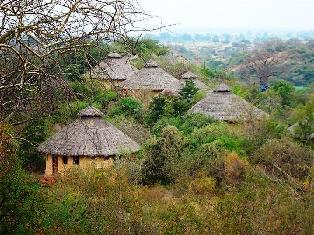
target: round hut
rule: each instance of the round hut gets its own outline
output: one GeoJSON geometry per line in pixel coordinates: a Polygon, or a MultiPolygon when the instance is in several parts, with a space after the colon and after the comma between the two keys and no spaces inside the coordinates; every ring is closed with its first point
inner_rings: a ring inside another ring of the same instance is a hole
{"type": "Polygon", "coordinates": [[[97,66],[93,69],[92,68],[91,74],[93,78],[101,79],[117,85],[132,76],[133,76],[136,71],[136,70],[130,63],[130,58],[128,55],[124,56],[118,53],[110,53],[105,60],[104,60],[97,66]]]}
{"type": "Polygon", "coordinates": [[[125,134],[115,127],[102,119],[103,113],[100,111],[92,107],[88,107],[85,109],[80,111],[78,115],[78,119],[66,126],[45,142],[39,145],[38,151],[46,155],[46,169],[45,174],[50,175],[63,172],[74,165],[80,166],[80,168],[85,169],[92,167],[97,168],[104,168],[113,164],[114,157],[119,154],[125,152],[135,152],[139,150],[139,145],[125,134]]]}
{"type": "Polygon", "coordinates": [[[181,78],[182,86],[184,86],[186,81],[188,80],[192,80],[195,84],[196,87],[201,90],[208,90],[208,88],[204,83],[199,80],[197,75],[190,71],[187,72],[183,74],[182,74],[181,78]]]}
{"type": "Polygon", "coordinates": [[[150,91],[154,95],[158,94],[166,90],[173,92],[178,92],[181,88],[181,82],[177,79],[159,67],[157,63],[153,61],[149,61],[149,62],[145,64],[144,68],[140,70],[132,77],[121,83],[121,85],[123,88],[135,91],[150,91]]]}
{"type": "Polygon", "coordinates": [[[225,84],[220,84],[217,88],[212,91],[208,93],[207,97],[202,100],[193,106],[190,110],[190,112],[197,113],[202,113],[206,115],[211,116],[216,119],[228,122],[239,122],[247,120],[251,118],[259,119],[263,117],[268,116],[268,114],[261,110],[255,107],[242,98],[232,93],[230,88],[225,84]]]}

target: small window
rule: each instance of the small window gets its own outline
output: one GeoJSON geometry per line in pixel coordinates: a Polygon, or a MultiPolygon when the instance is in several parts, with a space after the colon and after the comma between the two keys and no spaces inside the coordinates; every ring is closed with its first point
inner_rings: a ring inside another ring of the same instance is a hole
{"type": "Polygon", "coordinates": [[[79,156],[74,156],[73,159],[73,164],[79,165],[79,156]]]}
{"type": "Polygon", "coordinates": [[[64,165],[68,164],[68,157],[67,156],[63,156],[62,158],[63,164],[66,164],[64,165]]]}

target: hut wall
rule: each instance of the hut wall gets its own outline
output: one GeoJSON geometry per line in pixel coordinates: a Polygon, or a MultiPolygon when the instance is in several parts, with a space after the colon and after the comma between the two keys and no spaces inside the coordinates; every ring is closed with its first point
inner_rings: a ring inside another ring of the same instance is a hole
{"type": "MultiPolygon", "coordinates": [[[[113,159],[111,158],[98,157],[96,158],[84,157],[80,157],[79,160],[79,167],[84,170],[93,169],[98,169],[107,168],[113,165],[113,159]]],[[[68,157],[68,161],[66,165],[63,162],[63,158],[62,156],[58,156],[58,174],[62,174],[74,166],[73,161],[73,157],[68,157]]],[[[45,175],[52,175],[53,173],[53,168],[52,157],[49,153],[46,158],[46,166],[45,175]]]]}
{"type": "Polygon", "coordinates": [[[48,154],[46,157],[46,164],[45,175],[52,175],[53,171],[52,164],[52,158],[51,154],[48,154]]]}
{"type": "Polygon", "coordinates": [[[67,157],[67,164],[64,164],[63,162],[63,158],[62,156],[58,156],[58,173],[62,174],[63,173],[68,169],[72,167],[73,165],[73,157],[67,157]]]}

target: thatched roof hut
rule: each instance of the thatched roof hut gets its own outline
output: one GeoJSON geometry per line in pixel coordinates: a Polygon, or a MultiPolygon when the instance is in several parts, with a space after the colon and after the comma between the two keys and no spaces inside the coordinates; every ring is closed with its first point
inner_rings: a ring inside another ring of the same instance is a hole
{"type": "Polygon", "coordinates": [[[197,75],[190,71],[187,72],[183,74],[182,74],[181,78],[184,79],[196,79],[199,77],[197,75]]]}
{"type": "Polygon", "coordinates": [[[153,61],[149,61],[149,62],[145,64],[144,68],[139,71],[133,76],[122,83],[121,86],[128,89],[135,90],[141,90],[162,91],[167,90],[176,92],[181,89],[181,82],[177,79],[159,67],[157,63],[153,61]]]}
{"type": "Polygon", "coordinates": [[[205,90],[209,88],[204,84],[204,83],[199,80],[198,79],[198,75],[197,75],[190,71],[187,72],[183,74],[182,74],[181,78],[181,82],[184,87],[186,80],[192,80],[195,84],[197,88],[201,90],[205,90]]]}
{"type": "Polygon", "coordinates": [[[122,151],[136,152],[140,148],[138,144],[121,131],[102,119],[102,112],[92,107],[89,107],[79,112],[79,118],[64,128],[38,147],[38,150],[43,153],[60,156],[73,156],[96,157],[100,156],[103,157],[113,156],[118,154],[122,151]]]}
{"type": "Polygon", "coordinates": [[[123,56],[117,53],[110,53],[105,60],[104,60],[97,66],[93,69],[92,69],[91,73],[92,77],[100,79],[118,81],[123,81],[134,75],[134,74],[137,70],[130,64],[130,57],[128,56],[123,56]]]}
{"type": "Polygon", "coordinates": [[[230,122],[235,122],[247,120],[251,116],[255,118],[260,118],[264,116],[269,116],[265,112],[255,107],[242,98],[232,93],[230,88],[225,84],[221,84],[213,91],[208,93],[207,97],[196,104],[190,109],[190,112],[197,113],[202,113],[213,117],[216,119],[225,121],[230,122]]]}

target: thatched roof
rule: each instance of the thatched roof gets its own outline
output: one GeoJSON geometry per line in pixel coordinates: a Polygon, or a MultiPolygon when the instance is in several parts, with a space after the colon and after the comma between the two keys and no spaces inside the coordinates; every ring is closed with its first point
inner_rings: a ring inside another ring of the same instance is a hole
{"type": "Polygon", "coordinates": [[[132,90],[142,90],[140,89],[147,90],[160,91],[167,90],[176,92],[181,89],[181,82],[177,79],[159,67],[157,63],[153,61],[149,61],[144,67],[144,68],[139,71],[133,76],[122,83],[121,86],[132,90]]]}
{"type": "Polygon", "coordinates": [[[229,86],[223,83],[221,83],[221,84],[217,86],[214,90],[214,92],[231,92],[231,90],[229,86]]]}
{"type": "Polygon", "coordinates": [[[265,112],[255,107],[242,98],[232,93],[227,85],[221,84],[213,91],[208,93],[207,97],[196,104],[190,109],[190,112],[197,113],[202,113],[213,117],[220,120],[231,122],[235,122],[247,120],[251,115],[255,118],[260,118],[264,116],[269,116],[265,112]]]}
{"type": "Polygon", "coordinates": [[[134,75],[136,71],[136,70],[130,63],[130,57],[128,56],[123,56],[117,53],[110,53],[105,60],[101,61],[99,65],[92,69],[91,73],[92,77],[100,79],[109,80],[109,79],[119,81],[123,81],[134,75]]]}
{"type": "Polygon", "coordinates": [[[196,79],[199,77],[197,75],[190,71],[187,72],[183,74],[182,74],[181,78],[184,79],[196,79]]]}
{"type": "Polygon", "coordinates": [[[87,156],[91,157],[102,156],[111,156],[116,155],[124,151],[135,152],[139,150],[139,145],[125,134],[115,127],[102,119],[102,114],[99,110],[89,107],[79,112],[79,118],[72,123],[63,128],[52,137],[38,147],[38,150],[43,153],[48,154],[66,156],[87,156]]]}
{"type": "Polygon", "coordinates": [[[184,86],[187,79],[188,80],[192,80],[195,84],[198,89],[203,90],[207,90],[208,88],[203,82],[197,79],[198,77],[197,75],[190,71],[189,71],[185,73],[181,76],[181,82],[182,86],[184,86]]]}

